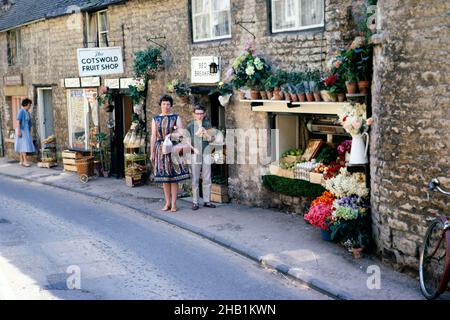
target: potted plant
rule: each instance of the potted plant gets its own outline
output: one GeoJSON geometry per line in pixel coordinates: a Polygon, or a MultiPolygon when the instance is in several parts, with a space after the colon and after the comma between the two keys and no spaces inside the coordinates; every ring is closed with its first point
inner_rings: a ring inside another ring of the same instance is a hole
{"type": "Polygon", "coordinates": [[[187,84],[183,82],[178,79],[174,79],[167,85],[167,89],[169,93],[174,93],[185,103],[189,103],[189,98],[191,90],[187,84]]]}
{"type": "Polygon", "coordinates": [[[325,89],[321,91],[321,95],[324,101],[327,102],[336,102],[337,100],[337,90],[338,92],[337,83],[337,75],[331,74],[330,74],[322,80],[323,85],[325,89]]]}
{"type": "Polygon", "coordinates": [[[101,85],[99,89],[99,92],[97,96],[97,101],[99,106],[103,106],[103,109],[107,112],[112,112],[114,109],[114,103],[112,94],[108,92],[109,88],[105,86],[101,85]]]}
{"type": "Polygon", "coordinates": [[[233,72],[232,73],[233,77],[240,86],[244,82],[246,87],[250,88],[252,99],[259,99],[259,93],[264,87],[264,83],[269,75],[271,69],[263,57],[257,55],[252,43],[247,41],[244,52],[237,58],[235,60],[232,65],[233,72]]]}
{"type": "Polygon", "coordinates": [[[357,57],[357,61],[356,63],[357,69],[358,89],[361,94],[367,94],[370,86],[370,76],[369,71],[370,73],[371,52],[372,54],[371,46],[366,45],[360,48],[355,48],[354,51],[357,57]]]}
{"type": "Polygon", "coordinates": [[[159,48],[150,46],[145,50],[139,51],[135,53],[133,69],[137,77],[148,79],[155,79],[157,71],[162,70],[165,62],[162,56],[161,52],[159,48]]]}
{"type": "Polygon", "coordinates": [[[266,80],[264,84],[266,92],[267,97],[270,101],[271,100],[273,96],[273,92],[276,86],[276,81],[275,75],[270,75],[266,80]]]}
{"type": "Polygon", "coordinates": [[[354,50],[350,49],[342,52],[341,54],[342,66],[341,66],[343,73],[348,94],[355,94],[357,90],[357,76],[356,59],[354,50]]]}
{"type": "Polygon", "coordinates": [[[298,101],[303,102],[307,101],[306,100],[305,89],[303,82],[301,82],[296,85],[296,89],[298,100],[298,101]]]}
{"type": "Polygon", "coordinates": [[[233,91],[232,85],[227,83],[221,82],[219,82],[218,86],[214,89],[209,92],[209,95],[217,94],[218,92],[219,96],[218,99],[221,105],[225,107],[228,106],[230,99],[232,95],[233,91]]]}

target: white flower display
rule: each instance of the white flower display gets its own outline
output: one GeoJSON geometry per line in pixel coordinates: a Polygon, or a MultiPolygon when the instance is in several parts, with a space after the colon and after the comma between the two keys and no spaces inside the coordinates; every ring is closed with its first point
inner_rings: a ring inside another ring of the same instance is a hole
{"type": "Polygon", "coordinates": [[[369,194],[369,190],[366,186],[364,173],[349,173],[346,168],[340,168],[340,174],[334,178],[326,180],[326,189],[334,194],[338,198],[346,196],[356,195],[360,197],[367,197],[369,194]]]}
{"type": "Polygon", "coordinates": [[[247,67],[245,71],[248,76],[250,76],[254,75],[255,71],[255,68],[252,66],[247,66],[247,67]]]}
{"type": "Polygon", "coordinates": [[[349,103],[345,105],[345,106],[339,116],[340,121],[344,129],[353,136],[360,134],[368,131],[369,127],[373,122],[372,118],[367,119],[366,114],[366,105],[357,103],[358,104],[353,105],[349,103]]]}

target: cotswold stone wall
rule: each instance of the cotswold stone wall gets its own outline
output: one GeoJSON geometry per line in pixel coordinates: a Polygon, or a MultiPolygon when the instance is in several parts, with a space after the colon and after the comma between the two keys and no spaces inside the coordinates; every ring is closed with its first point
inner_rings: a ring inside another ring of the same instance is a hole
{"type": "Polygon", "coordinates": [[[450,2],[445,0],[422,1],[410,0],[379,0],[378,4],[379,10],[379,30],[375,39],[378,44],[375,49],[373,96],[373,112],[375,124],[371,133],[371,182],[374,232],[380,254],[384,260],[393,262],[399,269],[414,270],[418,268],[419,249],[426,230],[427,223],[426,219],[448,211],[449,199],[439,194],[433,194],[430,201],[426,200],[427,182],[437,176],[445,186],[450,187],[450,161],[450,66],[448,59],[450,52],[450,2]]]}

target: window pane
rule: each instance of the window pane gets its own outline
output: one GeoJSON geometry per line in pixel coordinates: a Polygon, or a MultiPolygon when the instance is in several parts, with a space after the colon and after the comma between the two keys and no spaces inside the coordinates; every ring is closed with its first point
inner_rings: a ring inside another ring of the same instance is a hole
{"type": "Polygon", "coordinates": [[[194,24],[195,32],[195,36],[194,40],[197,40],[208,39],[211,37],[210,30],[210,25],[209,14],[204,14],[206,15],[202,15],[195,17],[194,24]]]}
{"type": "Polygon", "coordinates": [[[223,12],[213,13],[213,36],[217,37],[229,35],[230,26],[229,23],[229,11],[221,11],[223,12]]]}
{"type": "Polygon", "coordinates": [[[108,40],[108,34],[107,32],[105,33],[101,33],[99,39],[99,47],[107,47],[109,45],[108,40]]]}
{"type": "Polygon", "coordinates": [[[193,0],[192,5],[193,14],[195,15],[196,14],[204,13],[205,9],[204,11],[203,4],[203,0],[193,0]]]}
{"type": "Polygon", "coordinates": [[[324,10],[324,5],[323,0],[300,0],[301,3],[299,13],[300,11],[300,26],[305,26],[323,24],[324,10]]]}
{"type": "Polygon", "coordinates": [[[213,6],[212,10],[215,11],[224,11],[229,9],[230,7],[230,1],[228,0],[212,0],[212,4],[213,6]]]}
{"type": "Polygon", "coordinates": [[[296,25],[295,20],[295,15],[292,15],[292,8],[295,10],[295,5],[294,1],[290,0],[276,0],[271,3],[273,4],[272,11],[272,27],[273,31],[294,28],[296,25]]]}
{"type": "Polygon", "coordinates": [[[21,56],[21,36],[20,29],[16,30],[16,61],[19,62],[20,62],[21,56]]]}
{"type": "Polygon", "coordinates": [[[99,14],[99,32],[101,32],[108,31],[107,14],[106,12],[102,12],[100,13],[99,14]]]}

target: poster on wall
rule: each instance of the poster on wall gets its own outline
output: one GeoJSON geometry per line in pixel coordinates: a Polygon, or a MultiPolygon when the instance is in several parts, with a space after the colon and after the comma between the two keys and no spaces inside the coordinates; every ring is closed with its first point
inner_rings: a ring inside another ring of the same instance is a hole
{"type": "Polygon", "coordinates": [[[81,48],[77,49],[77,56],[78,60],[79,74],[81,77],[90,76],[95,76],[115,74],[119,74],[123,73],[123,68],[122,47],[106,47],[104,48],[81,48]]]}
{"type": "Polygon", "coordinates": [[[68,92],[69,98],[68,102],[69,114],[69,127],[70,137],[69,142],[72,149],[81,150],[89,150],[91,133],[97,129],[99,124],[99,119],[97,97],[97,89],[73,89],[68,92]]]}

